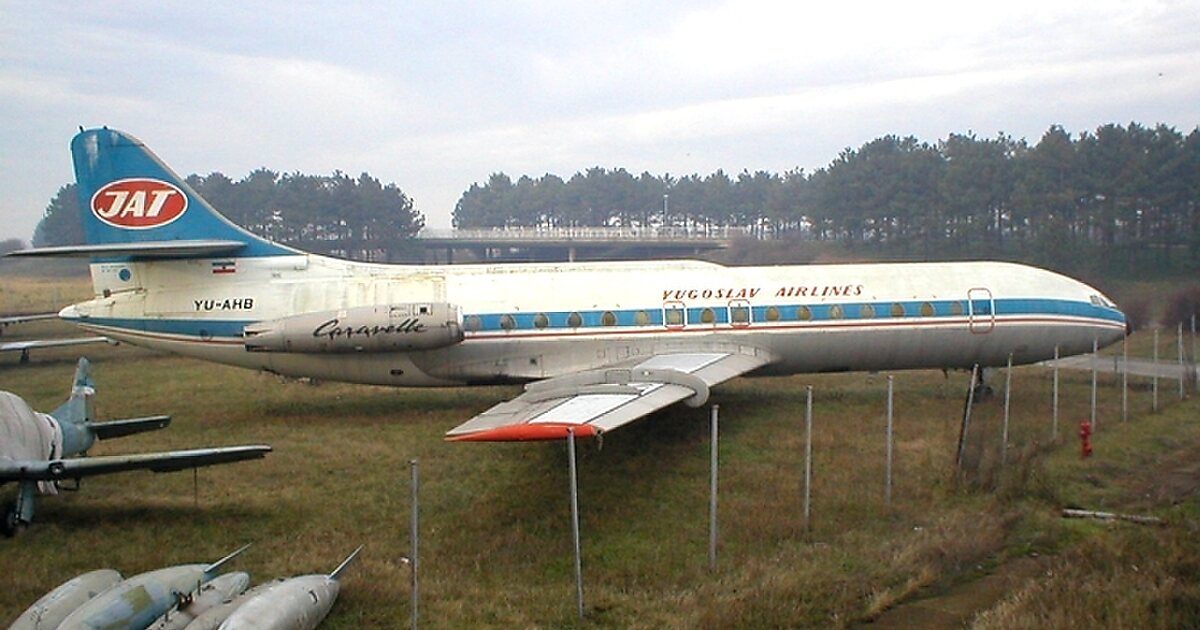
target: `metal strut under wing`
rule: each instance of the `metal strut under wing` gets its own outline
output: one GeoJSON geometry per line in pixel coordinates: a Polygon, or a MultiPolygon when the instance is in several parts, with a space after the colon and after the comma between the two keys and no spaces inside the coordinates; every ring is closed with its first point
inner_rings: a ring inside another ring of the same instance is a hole
{"type": "Polygon", "coordinates": [[[570,427],[581,437],[595,436],[621,426],[681,400],[697,408],[707,401],[710,387],[772,362],[770,354],[743,346],[736,351],[710,351],[678,352],[657,355],[630,366],[608,367],[560,376],[529,384],[520,396],[497,405],[448,432],[447,439],[453,441],[519,441],[564,439],[570,427]]]}

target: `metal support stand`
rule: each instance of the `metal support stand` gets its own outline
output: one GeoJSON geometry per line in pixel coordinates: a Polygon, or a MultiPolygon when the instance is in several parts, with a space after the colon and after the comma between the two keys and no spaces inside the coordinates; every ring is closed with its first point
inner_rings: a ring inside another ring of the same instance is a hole
{"type": "Polygon", "coordinates": [[[1013,355],[1010,353],[1007,360],[1003,418],[1002,431],[1001,456],[1001,463],[1002,467],[1006,465],[1007,457],[1007,450],[1009,439],[1010,409],[1013,355]]]}
{"type": "Polygon", "coordinates": [[[803,512],[805,530],[811,532],[811,491],[812,469],[812,437],[813,415],[813,386],[807,386],[806,415],[805,465],[804,496],[803,512]]]}
{"type": "Polygon", "coordinates": [[[717,566],[718,514],[718,424],[719,405],[713,403],[711,410],[710,489],[709,520],[710,520],[708,557],[710,571],[715,571],[717,566]]]}
{"type": "Polygon", "coordinates": [[[417,459],[409,461],[411,474],[411,514],[410,529],[411,555],[410,559],[411,625],[412,630],[417,630],[419,619],[419,569],[420,565],[419,546],[419,505],[418,501],[419,483],[419,467],[417,459]]]}
{"type": "Polygon", "coordinates": [[[890,507],[892,502],[892,484],[893,462],[894,435],[893,431],[894,411],[894,376],[888,375],[887,409],[886,444],[886,466],[885,489],[885,505],[890,507]]]}
{"type": "Polygon", "coordinates": [[[568,446],[570,497],[573,541],[574,551],[574,570],[576,581],[577,612],[580,619],[584,619],[584,595],[582,575],[581,546],[577,485],[577,474],[575,444],[575,432],[573,427],[568,429],[568,446]]]}
{"type": "Polygon", "coordinates": [[[978,374],[980,369],[977,363],[972,368],[971,377],[960,430],[960,434],[955,465],[956,478],[961,480],[971,417],[978,374]]]}
{"type": "Polygon", "coordinates": [[[1098,368],[1097,363],[1098,355],[1098,339],[1093,339],[1092,366],[1091,399],[1090,420],[1093,432],[1098,431],[1097,416],[1097,400],[1098,378],[1098,368]]]}
{"type": "Polygon", "coordinates": [[[1052,440],[1056,440],[1058,436],[1059,418],[1059,367],[1058,363],[1060,356],[1060,350],[1056,344],[1055,349],[1053,369],[1053,395],[1052,436],[1052,440]]]}

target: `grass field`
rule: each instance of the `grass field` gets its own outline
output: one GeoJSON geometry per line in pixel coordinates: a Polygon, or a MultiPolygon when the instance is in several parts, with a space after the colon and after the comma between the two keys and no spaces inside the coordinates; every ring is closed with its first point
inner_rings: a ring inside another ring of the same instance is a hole
{"type": "MultiPolygon", "coordinates": [[[[265,460],[200,470],[197,475],[134,473],[85,480],[81,492],[42,498],[33,527],[20,538],[0,541],[0,623],[12,618],[51,587],[89,569],[112,566],[127,575],[171,564],[210,561],[249,541],[255,545],[234,564],[261,582],[276,576],[329,571],[360,542],[367,548],[347,575],[341,599],[323,628],[402,628],[409,620],[409,573],[401,558],[409,553],[409,461],[419,460],[421,477],[422,624],[432,628],[493,627],[838,627],[865,622],[886,609],[963,584],[1016,558],[1038,554],[1050,574],[1000,601],[980,605],[979,627],[1174,627],[1200,624],[1200,551],[1191,534],[1199,520],[1194,483],[1161,484],[1188,465],[1187,452],[1200,444],[1195,402],[1178,403],[1173,382],[1162,382],[1162,412],[1150,415],[1149,389],[1135,378],[1129,422],[1121,423],[1121,393],[1112,378],[1102,378],[1096,456],[1080,462],[1073,432],[1088,413],[1090,374],[1062,372],[1060,440],[1051,440],[1050,370],[1034,366],[1014,370],[1008,465],[1000,467],[1003,371],[990,378],[999,395],[976,408],[969,438],[969,475],[957,480],[953,468],[967,374],[932,372],[896,373],[895,483],[891,507],[883,505],[886,375],[859,374],[736,380],[713,391],[722,415],[719,561],[716,572],[708,571],[708,411],[674,407],[605,437],[602,448],[586,441],[579,452],[586,620],[575,616],[565,445],[559,444],[448,444],[443,432],[518,390],[511,388],[404,390],[327,383],[307,384],[122,346],[90,348],[103,419],[170,412],[172,428],[99,445],[94,454],[264,442],[276,448],[265,460]],[[1066,505],[1157,514],[1173,524],[1165,528],[1060,520],[1056,510],[1066,505]],[[815,387],[813,518],[808,530],[802,518],[805,389],[815,387]]],[[[77,349],[37,353],[29,366],[0,356],[0,388],[17,392],[40,410],[52,409],[66,395],[77,349]]],[[[72,332],[59,323],[20,328],[21,336],[72,332]]]]}

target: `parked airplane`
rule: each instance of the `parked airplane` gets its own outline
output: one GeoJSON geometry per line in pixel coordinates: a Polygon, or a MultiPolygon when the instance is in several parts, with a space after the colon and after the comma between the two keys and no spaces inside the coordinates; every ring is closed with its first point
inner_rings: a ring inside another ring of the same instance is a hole
{"type": "Polygon", "coordinates": [[[3,330],[9,326],[27,322],[54,319],[58,318],[58,313],[40,313],[20,315],[16,315],[0,316],[0,335],[3,335],[3,330]]]}
{"type": "Polygon", "coordinates": [[[116,342],[100,336],[85,337],[27,340],[0,343],[0,352],[20,352],[19,363],[28,363],[30,359],[30,351],[34,349],[40,349],[99,343],[110,343],[116,346],[116,342]]]}
{"type": "MultiPolygon", "coordinates": [[[[29,340],[0,343],[0,352],[20,352],[19,363],[27,363],[30,358],[30,350],[38,349],[107,342],[116,344],[106,337],[87,337],[29,340]]],[[[4,334],[3,330],[9,326],[27,322],[54,319],[58,318],[58,313],[39,313],[37,314],[15,315],[0,317],[0,335],[4,334]]]]}
{"type": "Polygon", "coordinates": [[[1004,365],[1010,355],[1017,364],[1080,353],[1115,342],[1125,334],[1125,316],[1099,290],[1061,275],[1025,265],[991,262],[815,265],[731,268],[695,261],[436,266],[409,266],[360,263],[306,253],[255,236],[228,221],[134,137],[106,128],[82,131],[71,143],[88,244],[21,251],[12,255],[89,255],[96,297],[62,310],[60,317],[117,340],[219,362],[288,375],[397,386],[437,386],[528,381],[525,392],[486,411],[447,433],[454,440],[526,440],[598,435],[681,400],[697,407],[706,402],[710,387],[739,375],[1004,365]]]}
{"type": "Polygon", "coordinates": [[[16,499],[6,507],[2,529],[6,535],[14,535],[30,523],[34,515],[35,493],[56,494],[60,482],[69,479],[80,480],[84,477],[140,469],[167,472],[263,457],[272,449],[264,445],[240,446],[140,454],[87,457],[70,457],[85,453],[97,439],[108,439],[164,428],[170,423],[170,416],[155,416],[105,422],[93,422],[93,396],[95,391],[87,359],[81,358],[77,366],[70,397],[66,402],[50,414],[38,413],[16,394],[0,390],[0,486],[12,481],[19,484],[16,499]]]}

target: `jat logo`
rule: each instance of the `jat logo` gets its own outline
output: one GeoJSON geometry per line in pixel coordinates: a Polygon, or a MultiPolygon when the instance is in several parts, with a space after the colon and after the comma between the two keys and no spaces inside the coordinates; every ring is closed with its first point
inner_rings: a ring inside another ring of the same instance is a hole
{"type": "Polygon", "coordinates": [[[91,200],[91,210],[95,216],[108,225],[125,229],[147,229],[164,226],[179,218],[187,209],[187,197],[179,188],[169,183],[153,179],[124,179],[107,184],[94,194],[91,200]]]}

